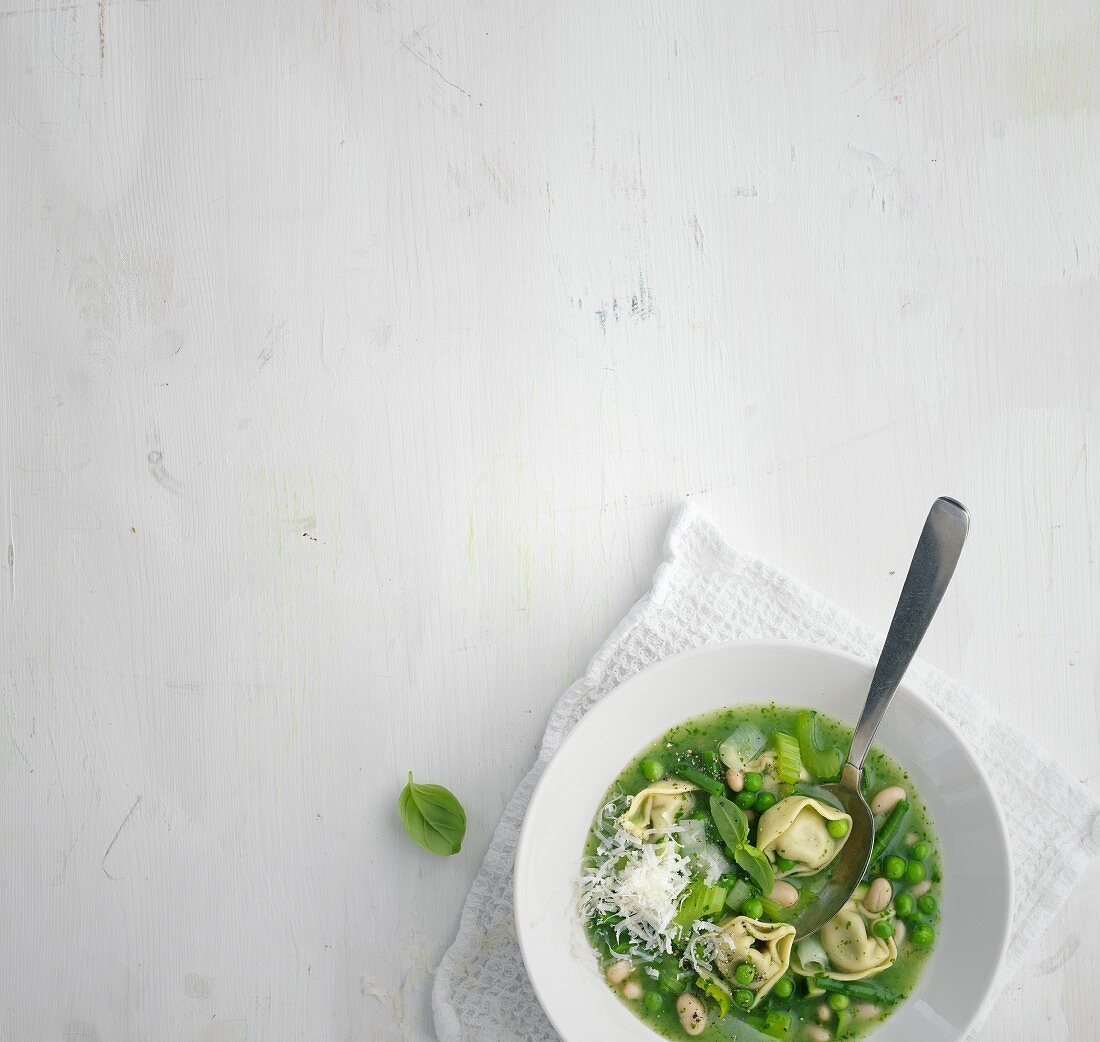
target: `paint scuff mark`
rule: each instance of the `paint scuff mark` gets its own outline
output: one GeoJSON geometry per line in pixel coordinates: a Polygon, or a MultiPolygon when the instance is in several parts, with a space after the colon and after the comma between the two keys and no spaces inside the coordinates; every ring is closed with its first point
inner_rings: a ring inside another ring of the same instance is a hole
{"type": "Polygon", "coordinates": [[[158,450],[153,449],[148,453],[147,458],[150,476],[163,488],[170,493],[176,495],[182,494],[183,488],[182,484],[167,471],[163,463],[163,454],[158,450]]]}
{"type": "Polygon", "coordinates": [[[692,233],[694,244],[697,250],[701,252],[705,252],[705,244],[703,231],[697,215],[693,213],[688,225],[692,233]]]}
{"type": "Polygon", "coordinates": [[[101,867],[106,877],[114,882],[125,878],[125,874],[121,876],[115,876],[107,869],[106,862],[122,832],[133,816],[142,799],[143,795],[139,794],[123,819],[107,847],[101,860],[101,867]]]}
{"type": "Polygon", "coordinates": [[[639,272],[637,287],[630,293],[629,297],[616,295],[593,310],[602,332],[607,333],[609,324],[617,323],[627,317],[637,321],[645,321],[653,317],[656,313],[655,301],[644,272],[639,272]]]}
{"type": "Polygon", "coordinates": [[[427,58],[416,51],[404,40],[399,40],[401,47],[427,68],[442,82],[462,94],[467,98],[472,100],[472,95],[459,85],[447,77],[427,58]]]}
{"type": "Polygon", "coordinates": [[[98,18],[99,50],[101,69],[105,61],[106,41],[106,34],[107,0],[98,0],[98,18]]]}

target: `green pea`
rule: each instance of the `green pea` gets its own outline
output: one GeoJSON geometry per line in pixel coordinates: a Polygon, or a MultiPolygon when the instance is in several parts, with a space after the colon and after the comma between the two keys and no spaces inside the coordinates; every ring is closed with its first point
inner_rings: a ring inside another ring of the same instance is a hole
{"type": "Polygon", "coordinates": [[[644,1004],[647,1010],[652,1013],[657,1013],[664,1007],[665,1001],[664,997],[657,991],[648,991],[644,997],[644,1004]]]}
{"type": "Polygon", "coordinates": [[[792,860],[779,856],[776,856],[776,864],[779,869],[784,872],[788,872],[795,867],[796,862],[792,860]]]}
{"type": "Polygon", "coordinates": [[[778,980],[773,988],[773,994],[780,999],[784,999],[788,998],[792,995],[794,988],[793,981],[787,977],[783,977],[778,980]]]}
{"type": "Polygon", "coordinates": [[[758,899],[754,898],[750,898],[743,903],[740,910],[743,915],[753,919],[759,919],[763,914],[763,903],[758,899]]]}
{"type": "Polygon", "coordinates": [[[735,884],[738,878],[732,873],[725,873],[717,879],[717,885],[727,890],[731,889],[735,884]]]}
{"type": "Polygon", "coordinates": [[[749,772],[744,774],[743,779],[744,790],[751,793],[755,793],[761,790],[763,783],[763,778],[761,774],[757,772],[749,772]]]}
{"type": "Polygon", "coordinates": [[[834,838],[843,838],[849,832],[850,826],[849,822],[845,819],[839,819],[837,820],[830,820],[827,824],[826,828],[830,836],[834,838]]]}
{"type": "Polygon", "coordinates": [[[829,1007],[835,1011],[839,1012],[847,1009],[850,1004],[850,999],[845,995],[838,993],[831,993],[827,999],[829,1007]]]}
{"type": "Polygon", "coordinates": [[[921,882],[926,877],[926,870],[924,865],[920,862],[910,860],[905,867],[905,875],[908,881],[915,883],[921,882]]]}
{"type": "Polygon", "coordinates": [[[894,928],[888,920],[883,919],[876,922],[872,928],[873,935],[882,939],[888,939],[894,935],[894,928]]]}
{"type": "Polygon", "coordinates": [[[641,763],[641,770],[646,779],[652,782],[658,781],[664,777],[666,772],[663,762],[658,757],[646,757],[641,763]]]}
{"type": "Polygon", "coordinates": [[[748,963],[742,963],[735,968],[734,975],[734,981],[738,984],[745,986],[752,984],[755,979],[755,971],[752,965],[748,963]]]}
{"type": "Polygon", "coordinates": [[[915,905],[914,898],[908,893],[902,892],[897,895],[894,900],[894,906],[896,914],[903,918],[907,918],[913,914],[915,905]]]}
{"type": "Polygon", "coordinates": [[[917,905],[921,912],[928,915],[933,915],[937,910],[937,903],[935,898],[930,893],[918,898],[917,905]]]}
{"type": "Polygon", "coordinates": [[[915,844],[911,851],[912,858],[922,861],[927,859],[931,852],[930,845],[926,842],[922,841],[915,844]]]}
{"type": "Polygon", "coordinates": [[[921,924],[913,928],[910,936],[914,944],[925,949],[933,944],[935,937],[935,932],[933,927],[928,924],[921,924]]]}
{"type": "Polygon", "coordinates": [[[752,991],[745,989],[739,989],[733,992],[732,1000],[734,1004],[742,1009],[749,1009],[753,1003],[754,997],[752,991]]]}
{"type": "Polygon", "coordinates": [[[754,810],[761,814],[776,804],[777,800],[775,795],[768,792],[762,791],[756,794],[753,806],[754,810]]]}
{"type": "Polygon", "coordinates": [[[883,872],[887,879],[894,880],[900,880],[906,873],[906,864],[904,859],[893,855],[886,858],[883,864],[883,872]]]}
{"type": "Polygon", "coordinates": [[[755,800],[755,793],[748,791],[743,791],[736,794],[734,798],[735,804],[743,810],[747,810],[753,807],[755,800]]]}

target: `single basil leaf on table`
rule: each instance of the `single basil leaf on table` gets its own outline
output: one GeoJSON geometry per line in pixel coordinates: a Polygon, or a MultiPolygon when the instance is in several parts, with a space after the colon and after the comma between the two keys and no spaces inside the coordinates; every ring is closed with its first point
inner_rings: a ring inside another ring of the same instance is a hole
{"type": "Polygon", "coordinates": [[[466,817],[462,805],[450,791],[441,786],[429,784],[418,784],[413,781],[413,774],[409,772],[407,783],[399,796],[398,807],[401,822],[409,838],[424,849],[434,854],[448,856],[458,853],[461,848],[466,828],[466,817]]]}
{"type": "Polygon", "coordinates": [[[765,897],[770,894],[774,886],[774,871],[766,856],[754,846],[746,844],[734,849],[734,861],[743,869],[765,897]]]}
{"type": "Polygon", "coordinates": [[[711,796],[709,802],[710,813],[723,840],[729,847],[735,850],[746,841],[748,833],[748,820],[741,808],[731,801],[721,796],[711,796]]]}

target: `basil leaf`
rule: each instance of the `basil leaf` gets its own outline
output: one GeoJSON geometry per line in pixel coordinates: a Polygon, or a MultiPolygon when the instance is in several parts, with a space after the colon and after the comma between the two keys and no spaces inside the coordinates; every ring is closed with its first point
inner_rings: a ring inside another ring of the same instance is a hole
{"type": "Polygon", "coordinates": [[[710,813],[723,840],[730,848],[735,850],[746,842],[748,832],[748,823],[746,815],[736,804],[722,796],[711,796],[709,802],[710,813]]]}
{"type": "Polygon", "coordinates": [[[743,869],[765,897],[770,894],[774,886],[774,871],[766,856],[754,846],[745,844],[734,850],[734,861],[743,869]]]}
{"type": "Polygon", "coordinates": [[[458,853],[461,848],[466,828],[466,818],[464,810],[457,798],[446,788],[436,785],[415,783],[410,771],[407,783],[399,796],[398,807],[401,822],[409,838],[424,849],[434,854],[448,856],[458,853]]]}

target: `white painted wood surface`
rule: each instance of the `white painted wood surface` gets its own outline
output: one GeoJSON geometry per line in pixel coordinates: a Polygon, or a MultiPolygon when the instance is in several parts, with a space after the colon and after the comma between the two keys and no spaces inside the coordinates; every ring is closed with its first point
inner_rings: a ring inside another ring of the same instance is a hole
{"type": "MultiPolygon", "coordinates": [[[[826,3],[470,2],[3,0],[0,4],[0,409],[0,542],[5,551],[0,672],[0,1035],[11,1040],[430,1040],[429,981],[501,807],[530,761],[549,707],[650,579],[664,529],[682,496],[699,501],[732,535],[880,625],[888,618],[921,519],[933,495],[949,491],[973,509],[973,540],[926,655],[989,696],[1090,785],[1100,785],[1098,559],[1100,511],[1100,10],[1091,2],[826,3]],[[455,788],[471,814],[466,849],[449,861],[423,856],[401,836],[393,805],[408,769],[455,788]]],[[[983,1039],[1092,1039],[1100,1012],[1100,869],[1093,869],[989,1024],[983,1039]]]]}

